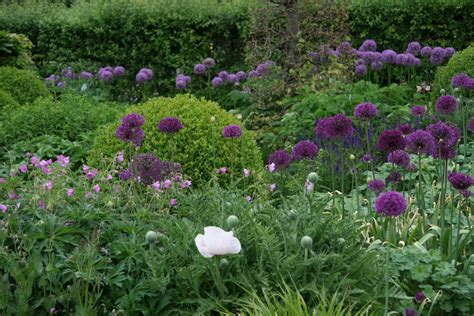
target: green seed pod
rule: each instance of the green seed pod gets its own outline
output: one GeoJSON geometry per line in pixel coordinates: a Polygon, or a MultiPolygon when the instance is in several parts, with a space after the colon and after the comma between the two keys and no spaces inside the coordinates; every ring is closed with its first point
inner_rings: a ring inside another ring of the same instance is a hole
{"type": "Polygon", "coordinates": [[[239,221],[238,217],[234,215],[230,215],[227,220],[227,224],[232,228],[236,227],[238,225],[239,221]]]}
{"type": "Polygon", "coordinates": [[[227,269],[229,265],[229,261],[226,259],[224,258],[220,260],[219,266],[221,270],[223,270],[227,269]]]}
{"type": "Polygon", "coordinates": [[[152,231],[148,231],[146,234],[145,238],[147,242],[151,244],[152,243],[156,242],[157,238],[158,238],[158,234],[156,232],[152,231]]]}
{"type": "Polygon", "coordinates": [[[319,177],[317,173],[315,172],[311,172],[310,174],[309,172],[307,179],[312,183],[316,183],[319,179],[319,177]]]}
{"type": "Polygon", "coordinates": [[[349,157],[350,160],[355,160],[355,157],[352,153],[349,157]]]}
{"type": "Polygon", "coordinates": [[[310,249],[312,246],[313,241],[311,237],[307,236],[304,236],[301,240],[301,246],[305,249],[310,249]]]}

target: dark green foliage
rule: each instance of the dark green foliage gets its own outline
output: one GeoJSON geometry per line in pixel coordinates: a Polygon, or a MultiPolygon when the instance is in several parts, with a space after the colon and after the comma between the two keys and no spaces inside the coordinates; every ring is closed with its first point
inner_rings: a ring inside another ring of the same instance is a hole
{"type": "Polygon", "coordinates": [[[408,43],[412,41],[418,41],[423,45],[453,47],[458,50],[466,47],[474,38],[474,30],[472,23],[474,16],[474,2],[469,0],[415,0],[392,1],[382,0],[373,1],[357,0],[352,3],[350,10],[351,32],[354,44],[357,48],[366,38],[374,39],[377,43],[379,50],[388,49],[393,49],[400,52],[404,52],[408,43]]]}
{"type": "Polygon", "coordinates": [[[25,35],[21,34],[8,33],[8,32],[0,30],[0,66],[10,66],[22,68],[25,68],[32,65],[30,50],[33,45],[29,39],[25,35]]]}
{"type": "Polygon", "coordinates": [[[161,93],[174,91],[174,77],[177,68],[190,72],[194,64],[200,62],[206,57],[214,57],[223,68],[243,61],[242,49],[248,23],[248,8],[241,2],[223,3],[195,1],[185,3],[165,1],[122,1],[98,1],[79,3],[68,9],[59,6],[39,7],[39,11],[49,11],[44,15],[31,12],[36,6],[20,7],[12,6],[0,13],[0,24],[10,31],[26,33],[35,45],[34,52],[38,61],[46,66],[52,61],[63,65],[83,60],[90,60],[103,65],[123,65],[127,70],[128,78],[133,81],[138,70],[143,67],[151,67],[156,74],[152,85],[161,93]]]}
{"type": "Polygon", "coordinates": [[[17,107],[18,105],[18,104],[12,96],[7,92],[1,89],[0,90],[0,109],[8,107],[17,107]]]}
{"type": "MultiPolygon", "coordinates": [[[[231,140],[222,138],[222,128],[227,125],[240,123],[237,119],[220,108],[217,103],[187,95],[178,95],[173,98],[160,97],[130,108],[127,112],[136,112],[146,117],[144,126],[145,138],[139,152],[151,152],[157,155],[160,159],[178,162],[182,165],[184,173],[192,178],[196,182],[209,180],[217,168],[224,167],[230,168],[233,162],[236,173],[240,175],[243,167],[255,171],[261,171],[262,167],[261,155],[251,131],[243,131],[241,138],[231,140]],[[168,116],[177,117],[182,121],[184,128],[174,136],[160,132],[157,127],[161,119],[168,116]],[[232,163],[232,145],[234,158],[232,163]],[[216,123],[211,122],[213,116],[216,123]]],[[[118,119],[116,122],[103,128],[98,134],[89,160],[91,164],[96,165],[103,163],[108,164],[113,157],[120,151],[129,148],[129,145],[117,138],[114,133],[120,123],[118,119]]]]}
{"type": "Polygon", "coordinates": [[[456,53],[450,60],[447,65],[438,68],[436,73],[435,80],[435,93],[439,93],[439,90],[443,88],[446,89],[451,87],[451,80],[453,76],[461,72],[463,72],[472,77],[474,77],[474,46],[470,46],[464,50],[456,53]]]}
{"type": "Polygon", "coordinates": [[[0,67],[0,89],[1,89],[7,92],[20,104],[30,103],[39,97],[48,95],[48,92],[43,81],[32,71],[19,69],[10,67],[0,67]]]}

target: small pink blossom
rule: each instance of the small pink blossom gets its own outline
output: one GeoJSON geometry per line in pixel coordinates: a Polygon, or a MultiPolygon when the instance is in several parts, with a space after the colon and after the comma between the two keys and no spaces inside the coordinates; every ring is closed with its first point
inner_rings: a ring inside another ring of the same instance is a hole
{"type": "Polygon", "coordinates": [[[164,187],[167,189],[171,188],[172,184],[172,181],[168,179],[164,181],[164,187]]]}
{"type": "Polygon", "coordinates": [[[25,173],[26,173],[28,169],[26,164],[22,164],[19,168],[20,172],[24,174],[25,173]]]}
{"type": "Polygon", "coordinates": [[[124,155],[123,151],[120,151],[117,156],[116,159],[117,163],[120,164],[124,161],[124,155]]]}
{"type": "Polygon", "coordinates": [[[161,185],[159,181],[157,181],[152,184],[154,190],[157,192],[160,190],[161,185]]]}
{"type": "Polygon", "coordinates": [[[48,166],[43,166],[45,167],[41,167],[41,169],[45,174],[46,175],[50,175],[51,173],[51,172],[48,166]]]}
{"type": "Polygon", "coordinates": [[[42,209],[46,208],[45,207],[45,201],[44,200],[40,200],[39,202],[38,200],[38,207],[42,209]]]}
{"type": "Polygon", "coordinates": [[[177,175],[175,178],[175,182],[180,182],[181,180],[181,176],[177,175]]]}
{"type": "Polygon", "coordinates": [[[217,171],[221,174],[226,174],[227,172],[227,167],[222,167],[217,171]]]}
{"type": "Polygon", "coordinates": [[[83,169],[82,167],[84,174],[88,174],[90,170],[90,167],[86,165],[83,165],[83,169]]]}
{"type": "Polygon", "coordinates": [[[274,172],[275,170],[275,163],[272,163],[268,165],[268,168],[269,172],[274,172]]]}
{"type": "Polygon", "coordinates": [[[8,197],[13,200],[18,199],[19,197],[15,191],[12,191],[8,193],[8,197]]]}
{"type": "Polygon", "coordinates": [[[49,180],[48,180],[45,185],[46,186],[44,186],[47,191],[51,190],[53,187],[53,181],[49,180]]]}
{"type": "Polygon", "coordinates": [[[36,166],[39,160],[40,159],[36,156],[32,156],[30,159],[30,161],[31,165],[36,166]]]}
{"type": "Polygon", "coordinates": [[[170,198],[169,205],[173,207],[177,205],[177,199],[175,198],[171,199],[170,198]]]}
{"type": "Polygon", "coordinates": [[[99,193],[101,189],[99,185],[100,184],[96,184],[95,186],[94,184],[93,190],[97,193],[99,193]]]}
{"type": "Polygon", "coordinates": [[[93,171],[88,171],[86,174],[86,176],[87,180],[91,180],[98,174],[98,170],[96,169],[91,170],[93,171]]]}
{"type": "Polygon", "coordinates": [[[250,170],[249,170],[245,168],[243,170],[243,174],[245,178],[249,177],[250,175],[250,170]]]}
{"type": "Polygon", "coordinates": [[[0,204],[0,210],[4,213],[6,213],[8,208],[6,205],[2,204],[0,204]]]}
{"type": "Polygon", "coordinates": [[[189,180],[185,180],[187,181],[182,182],[180,186],[182,190],[183,189],[190,187],[192,184],[193,183],[189,180]]]}
{"type": "Polygon", "coordinates": [[[310,182],[312,181],[306,180],[305,184],[305,188],[308,193],[309,193],[313,192],[314,188],[314,183],[310,182]]]}
{"type": "Polygon", "coordinates": [[[1,178],[0,176],[0,183],[6,183],[6,179],[5,178],[1,178]]]}
{"type": "Polygon", "coordinates": [[[49,165],[51,165],[53,163],[52,159],[48,159],[47,161],[46,159],[46,163],[49,165]]]}
{"type": "Polygon", "coordinates": [[[67,196],[70,197],[74,195],[74,189],[72,188],[68,188],[66,191],[67,196]]]}
{"type": "Polygon", "coordinates": [[[61,167],[63,167],[67,166],[70,162],[70,158],[66,156],[62,155],[58,155],[56,158],[58,163],[61,167]]]}
{"type": "Polygon", "coordinates": [[[113,176],[109,174],[106,179],[108,180],[112,180],[113,178],[113,176]]]}
{"type": "Polygon", "coordinates": [[[276,188],[276,184],[275,183],[271,183],[273,184],[270,184],[269,189],[270,192],[274,192],[275,188],[276,188]]]}

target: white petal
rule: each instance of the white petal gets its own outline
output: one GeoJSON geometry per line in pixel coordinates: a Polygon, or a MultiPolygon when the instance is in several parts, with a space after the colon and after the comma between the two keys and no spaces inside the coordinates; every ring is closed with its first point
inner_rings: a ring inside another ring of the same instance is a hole
{"type": "Polygon", "coordinates": [[[198,250],[202,256],[208,258],[213,257],[213,255],[207,251],[206,244],[205,245],[204,235],[200,234],[198,234],[195,238],[195,243],[198,249],[198,250]]]}

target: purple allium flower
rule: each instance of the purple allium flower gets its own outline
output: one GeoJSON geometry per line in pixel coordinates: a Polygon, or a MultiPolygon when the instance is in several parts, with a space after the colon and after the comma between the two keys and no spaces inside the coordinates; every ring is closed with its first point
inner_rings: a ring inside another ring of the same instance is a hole
{"type": "Polygon", "coordinates": [[[325,139],[329,138],[328,137],[328,135],[326,133],[328,123],[330,119],[330,117],[326,117],[326,118],[319,119],[316,123],[315,130],[315,135],[320,138],[325,139]]]}
{"type": "Polygon", "coordinates": [[[80,75],[83,80],[88,80],[92,78],[93,77],[92,73],[86,71],[82,71],[80,75]]]}
{"type": "Polygon", "coordinates": [[[157,127],[161,132],[166,133],[176,133],[184,127],[180,120],[178,118],[174,117],[166,117],[162,119],[161,119],[157,127]]]}
{"type": "Polygon", "coordinates": [[[392,64],[396,62],[397,53],[394,51],[390,49],[386,50],[385,49],[382,53],[382,62],[389,64],[392,64]]]}
{"type": "Polygon", "coordinates": [[[98,77],[99,80],[108,81],[112,80],[114,76],[112,71],[110,71],[104,68],[102,68],[99,70],[98,77]]]}
{"type": "Polygon", "coordinates": [[[469,76],[462,72],[452,77],[451,82],[452,87],[456,88],[457,87],[463,87],[465,81],[469,79],[469,76]]]}
{"type": "Polygon", "coordinates": [[[257,71],[256,70],[252,70],[248,73],[248,77],[253,78],[259,77],[259,75],[257,71]]]}
{"type": "Polygon", "coordinates": [[[389,153],[396,150],[401,149],[402,151],[405,147],[406,143],[402,133],[398,130],[384,130],[380,135],[377,141],[377,149],[384,152],[389,153]]]}
{"type": "Polygon", "coordinates": [[[467,199],[468,198],[472,195],[471,194],[470,190],[466,190],[468,189],[464,190],[461,190],[460,193],[462,195],[467,199]]]}
{"type": "Polygon", "coordinates": [[[45,79],[46,85],[48,86],[52,86],[57,84],[58,81],[59,83],[60,77],[58,76],[53,74],[51,75],[45,79]]]}
{"type": "Polygon", "coordinates": [[[343,114],[338,114],[328,118],[325,133],[330,139],[340,139],[350,137],[352,136],[354,131],[353,124],[352,120],[343,114]]]}
{"type": "Polygon", "coordinates": [[[379,179],[373,179],[375,180],[371,180],[368,184],[368,189],[373,192],[378,193],[382,192],[385,188],[385,183],[383,180],[379,179]]]}
{"type": "Polygon", "coordinates": [[[247,76],[245,72],[243,71],[238,71],[236,74],[237,78],[239,82],[246,79],[247,76]]]}
{"type": "Polygon", "coordinates": [[[224,138],[238,138],[241,136],[242,132],[241,127],[237,125],[227,125],[229,126],[225,126],[222,131],[222,134],[224,138]]]}
{"type": "Polygon", "coordinates": [[[434,55],[431,55],[430,58],[430,63],[433,65],[438,65],[443,63],[445,58],[434,55]]]}
{"type": "Polygon", "coordinates": [[[359,48],[359,52],[360,51],[364,52],[371,51],[375,52],[377,49],[377,45],[375,41],[370,39],[366,40],[365,40],[359,48]]]}
{"type": "Polygon", "coordinates": [[[415,41],[408,44],[407,48],[406,53],[412,54],[416,56],[419,54],[422,48],[420,43],[415,41]]]}
{"type": "Polygon", "coordinates": [[[387,161],[399,166],[403,167],[407,167],[410,163],[410,157],[408,153],[406,151],[402,150],[396,150],[388,154],[388,156],[387,161]]]}
{"type": "Polygon", "coordinates": [[[422,57],[429,57],[431,56],[432,48],[430,46],[426,46],[421,49],[420,53],[422,57]]]}
{"type": "Polygon", "coordinates": [[[419,154],[423,153],[428,154],[430,153],[434,146],[434,139],[430,133],[422,130],[418,130],[406,136],[407,147],[409,151],[419,154]]]}
{"type": "Polygon", "coordinates": [[[134,179],[138,181],[147,185],[151,184],[161,179],[162,173],[162,164],[160,160],[152,154],[146,153],[144,154],[140,154],[132,158],[129,169],[132,173],[134,179]]]}
{"type": "Polygon", "coordinates": [[[422,106],[413,106],[411,109],[411,114],[416,117],[418,117],[423,116],[426,112],[427,111],[426,107],[422,106]]]}
{"type": "Polygon", "coordinates": [[[454,112],[457,110],[458,104],[455,97],[450,95],[444,95],[446,96],[442,96],[437,100],[436,107],[436,112],[440,114],[446,115],[454,112]]]}
{"type": "Polygon", "coordinates": [[[319,56],[317,52],[315,51],[311,51],[309,54],[309,56],[313,59],[317,61],[318,59],[319,61],[319,56]]]}
{"type": "Polygon", "coordinates": [[[399,216],[405,212],[407,208],[407,202],[401,193],[394,191],[387,191],[389,192],[382,193],[378,196],[375,202],[375,208],[377,212],[381,215],[386,216],[395,216],[393,217],[399,216]]]}
{"type": "Polygon", "coordinates": [[[398,172],[392,172],[385,178],[386,183],[397,183],[401,181],[401,174],[398,172]]]}
{"type": "Polygon", "coordinates": [[[203,64],[197,64],[195,65],[193,70],[194,74],[198,75],[202,75],[205,74],[206,70],[206,66],[203,64]]]}
{"type": "Polygon", "coordinates": [[[448,179],[451,184],[455,189],[460,190],[467,190],[472,186],[474,185],[474,178],[469,175],[462,173],[456,172],[458,173],[451,173],[448,175],[448,179]]]}
{"type": "Polygon", "coordinates": [[[463,82],[463,88],[469,91],[473,91],[474,89],[474,78],[469,78],[463,82]]]}
{"type": "Polygon", "coordinates": [[[398,128],[403,134],[403,135],[407,135],[413,132],[413,130],[410,124],[401,124],[403,125],[399,125],[398,128]]]}
{"type": "Polygon", "coordinates": [[[418,303],[422,303],[426,297],[425,296],[423,292],[419,291],[418,292],[417,291],[415,295],[415,299],[418,303]]]}
{"type": "Polygon", "coordinates": [[[378,114],[378,112],[377,108],[374,104],[366,102],[360,104],[355,107],[354,114],[355,117],[363,120],[375,118],[378,114]]]}
{"type": "Polygon", "coordinates": [[[136,147],[140,147],[143,141],[144,137],[144,131],[140,128],[139,127],[135,128],[130,127],[126,125],[120,125],[116,131],[115,133],[116,137],[120,139],[120,140],[132,142],[134,143],[136,147]]]}
{"type": "Polygon", "coordinates": [[[119,173],[119,176],[120,180],[125,181],[129,180],[132,176],[132,172],[128,169],[126,169],[119,173]]]}
{"type": "Polygon", "coordinates": [[[454,48],[452,47],[447,47],[446,49],[445,47],[444,54],[445,52],[445,57],[449,57],[448,58],[453,56],[455,53],[456,52],[454,48]]]}
{"type": "Polygon", "coordinates": [[[352,47],[350,42],[344,41],[346,42],[342,42],[336,49],[336,53],[337,51],[338,55],[350,55],[351,52],[353,48],[352,47]]]}
{"type": "Polygon", "coordinates": [[[436,122],[438,123],[431,124],[426,127],[426,131],[430,133],[434,140],[436,145],[450,146],[456,143],[458,139],[456,132],[452,127],[448,125],[441,121],[436,122]]]}
{"type": "Polygon", "coordinates": [[[212,58],[209,57],[205,59],[204,60],[202,64],[206,67],[205,68],[209,69],[214,67],[215,65],[215,60],[212,58]]]}
{"type": "Polygon", "coordinates": [[[227,82],[232,84],[233,83],[239,82],[238,81],[238,79],[236,75],[234,74],[229,74],[227,77],[227,82]]]}
{"type": "Polygon", "coordinates": [[[383,69],[383,63],[379,61],[375,61],[371,63],[371,69],[374,71],[379,71],[383,69]]]}
{"type": "Polygon", "coordinates": [[[366,65],[357,65],[355,68],[355,74],[356,76],[360,76],[361,77],[366,75],[367,73],[367,69],[366,65]]]}
{"type": "Polygon", "coordinates": [[[419,315],[416,309],[412,308],[406,308],[405,311],[405,316],[417,316],[419,315]]]}
{"type": "Polygon", "coordinates": [[[222,86],[224,82],[222,78],[218,77],[214,77],[211,82],[211,83],[213,87],[218,87],[222,86]]]}
{"type": "Polygon", "coordinates": [[[187,84],[186,85],[186,81],[182,80],[176,80],[175,87],[176,85],[176,89],[181,90],[181,89],[185,89],[187,84]]]}
{"type": "Polygon", "coordinates": [[[121,122],[123,123],[121,124],[131,128],[135,128],[143,126],[145,122],[144,118],[142,115],[135,113],[130,113],[122,118],[121,122]]]}
{"type": "Polygon", "coordinates": [[[218,73],[218,77],[222,79],[224,81],[226,81],[229,74],[228,72],[224,70],[225,71],[221,71],[218,73]]]}
{"type": "Polygon", "coordinates": [[[474,117],[473,117],[469,118],[469,119],[467,123],[467,129],[470,131],[468,132],[474,133],[474,117]]]}
{"type": "Polygon", "coordinates": [[[255,69],[259,75],[259,76],[263,76],[267,74],[270,70],[270,69],[274,64],[274,62],[272,61],[266,61],[262,63],[258,65],[257,65],[256,69],[255,69]]]}
{"type": "Polygon", "coordinates": [[[277,150],[270,155],[268,159],[268,165],[272,164],[273,163],[276,169],[276,170],[280,171],[286,169],[291,164],[292,160],[292,158],[290,154],[283,150],[277,150]]]}
{"type": "Polygon", "coordinates": [[[370,162],[371,160],[371,156],[369,154],[365,154],[362,156],[362,160],[365,162],[370,162]]]}
{"type": "Polygon", "coordinates": [[[74,79],[74,77],[75,77],[73,68],[70,66],[68,66],[68,67],[62,70],[62,75],[67,78],[70,79],[74,79]]]}
{"type": "Polygon", "coordinates": [[[121,66],[118,66],[113,69],[113,75],[116,76],[121,77],[119,76],[124,76],[125,74],[125,68],[121,66]]]}
{"type": "Polygon", "coordinates": [[[365,65],[365,61],[362,59],[357,59],[355,62],[355,66],[361,65],[365,65]]]}
{"type": "Polygon", "coordinates": [[[66,84],[66,83],[61,81],[59,82],[58,82],[56,86],[59,88],[64,88],[66,84]]]}
{"type": "Polygon", "coordinates": [[[153,75],[154,75],[152,70],[147,68],[144,68],[140,69],[136,76],[136,82],[140,84],[153,79],[153,75]]]}
{"type": "Polygon", "coordinates": [[[312,142],[308,140],[302,140],[295,145],[293,149],[293,155],[296,160],[310,159],[314,159],[317,157],[319,149],[318,149],[317,145],[312,142]]]}

